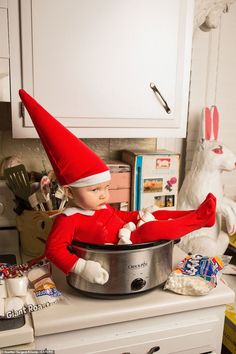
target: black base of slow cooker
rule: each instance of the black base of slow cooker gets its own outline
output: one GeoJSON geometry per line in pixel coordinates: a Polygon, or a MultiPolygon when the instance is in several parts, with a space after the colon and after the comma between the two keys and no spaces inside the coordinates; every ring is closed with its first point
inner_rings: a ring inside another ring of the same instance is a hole
{"type": "Polygon", "coordinates": [[[132,297],[136,297],[152,291],[156,289],[158,287],[164,286],[165,282],[162,283],[152,288],[151,288],[137,292],[121,294],[111,294],[97,293],[89,292],[76,288],[69,283],[67,278],[66,277],[68,285],[82,295],[89,297],[103,299],[109,299],[113,300],[120,299],[124,299],[132,297]]]}

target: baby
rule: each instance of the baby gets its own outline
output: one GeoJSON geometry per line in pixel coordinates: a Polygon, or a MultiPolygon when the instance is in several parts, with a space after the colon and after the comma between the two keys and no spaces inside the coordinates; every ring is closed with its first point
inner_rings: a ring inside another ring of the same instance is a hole
{"type": "Polygon", "coordinates": [[[120,211],[113,208],[108,204],[109,198],[109,191],[110,173],[106,164],[79,139],[70,132],[24,91],[20,89],[20,96],[29,113],[46,151],[59,182],[65,188],[69,201],[68,206],[61,214],[57,216],[47,240],[45,250],[45,256],[60,269],[65,273],[74,272],[89,282],[101,284],[105,284],[109,278],[107,271],[97,262],[83,259],[71,253],[68,249],[73,240],[96,244],[123,244],[142,243],[161,240],[172,240],[181,237],[190,232],[200,228],[213,226],[215,222],[215,215],[216,199],[210,193],[197,210],[181,211],[159,210],[152,213],[145,211],[120,211]]]}

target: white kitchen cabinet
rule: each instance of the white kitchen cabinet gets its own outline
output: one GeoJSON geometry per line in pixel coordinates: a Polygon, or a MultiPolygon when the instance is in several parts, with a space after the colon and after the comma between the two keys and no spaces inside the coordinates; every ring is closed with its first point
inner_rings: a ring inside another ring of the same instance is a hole
{"type": "Polygon", "coordinates": [[[191,354],[216,353],[220,354],[221,350],[222,337],[224,318],[224,305],[207,309],[201,309],[174,314],[126,322],[64,333],[50,335],[48,336],[36,336],[35,341],[35,349],[49,348],[54,350],[59,354],[148,354],[152,353],[165,354],[191,354]]]}
{"type": "Polygon", "coordinates": [[[14,137],[33,137],[37,136],[27,112],[22,120],[20,117],[18,89],[22,87],[35,97],[44,107],[79,137],[146,137],[167,136],[184,137],[186,129],[192,38],[193,12],[194,0],[63,0],[9,0],[9,11],[11,82],[11,93],[14,137]],[[151,82],[157,87],[172,112],[167,113],[164,107],[165,103],[150,87],[151,82]]]}
{"type": "Polygon", "coordinates": [[[9,84],[10,80],[9,75],[9,54],[8,31],[8,22],[7,9],[7,5],[6,1],[0,0],[0,101],[10,101],[10,89],[9,84]]]}
{"type": "Polygon", "coordinates": [[[0,0],[0,58],[7,58],[9,57],[8,38],[8,28],[7,15],[7,11],[6,4],[2,1],[0,0]]]}

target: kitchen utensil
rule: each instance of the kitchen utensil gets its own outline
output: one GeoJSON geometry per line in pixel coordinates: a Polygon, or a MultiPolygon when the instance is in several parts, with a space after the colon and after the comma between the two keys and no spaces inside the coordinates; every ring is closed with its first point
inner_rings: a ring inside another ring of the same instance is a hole
{"type": "Polygon", "coordinates": [[[32,209],[37,210],[40,208],[41,211],[46,211],[43,203],[46,202],[44,195],[42,194],[40,190],[38,190],[29,196],[28,200],[32,208],[32,209]]]}
{"type": "Polygon", "coordinates": [[[42,195],[44,199],[48,210],[52,210],[53,209],[52,202],[50,198],[50,180],[47,175],[43,176],[40,182],[40,190],[42,195]]]}
{"type": "Polygon", "coordinates": [[[66,195],[65,194],[64,190],[60,187],[59,186],[55,194],[55,197],[61,200],[59,207],[60,212],[62,210],[63,210],[64,207],[67,201],[68,200],[66,195]]]}
{"type": "Polygon", "coordinates": [[[60,205],[59,206],[59,211],[62,211],[64,209],[65,205],[68,200],[66,196],[65,195],[61,201],[60,205]]]}
{"type": "Polygon", "coordinates": [[[9,168],[17,165],[22,164],[22,160],[17,156],[13,155],[14,156],[9,156],[3,159],[1,163],[0,170],[0,174],[2,175],[4,174],[4,170],[7,168],[9,168]]]}
{"type": "Polygon", "coordinates": [[[57,210],[59,207],[59,203],[60,205],[58,198],[56,198],[55,194],[58,188],[58,185],[56,181],[55,180],[51,180],[50,191],[50,198],[52,202],[53,208],[55,210],[57,210]]]}
{"type": "Polygon", "coordinates": [[[63,199],[65,195],[63,188],[59,187],[58,186],[56,193],[55,192],[55,197],[59,199],[63,199]]]}
{"type": "Polygon", "coordinates": [[[69,273],[67,280],[68,284],[74,288],[87,295],[95,297],[111,297],[127,295],[131,295],[144,292],[164,283],[172,270],[172,265],[173,241],[167,241],[150,242],[141,244],[123,245],[103,245],[89,244],[76,241],[73,241],[70,247],[70,251],[78,256],[86,260],[91,260],[99,262],[103,268],[107,270],[109,274],[109,279],[107,283],[103,285],[93,284],[86,281],[82,278],[74,273],[69,273]]]}
{"type": "Polygon", "coordinates": [[[59,202],[57,198],[56,199],[55,194],[58,188],[58,184],[56,179],[55,172],[52,170],[50,170],[47,175],[47,176],[50,181],[50,198],[52,206],[52,210],[58,210],[59,206],[59,202]]]}
{"type": "Polygon", "coordinates": [[[9,187],[15,195],[22,199],[26,201],[28,201],[28,197],[30,196],[31,192],[31,188],[29,180],[28,174],[23,164],[20,164],[15,166],[7,168],[4,171],[4,176],[7,182],[9,187]]]}

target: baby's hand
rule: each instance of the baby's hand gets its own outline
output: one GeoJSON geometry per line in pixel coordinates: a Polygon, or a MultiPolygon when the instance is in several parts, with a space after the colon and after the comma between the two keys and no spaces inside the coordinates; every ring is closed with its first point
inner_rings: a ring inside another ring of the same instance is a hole
{"type": "Polygon", "coordinates": [[[136,225],[132,222],[130,222],[126,224],[119,230],[118,237],[119,238],[118,245],[132,244],[131,239],[130,241],[131,232],[135,230],[136,229],[136,225]]]}
{"type": "Polygon", "coordinates": [[[99,262],[92,261],[88,260],[87,261],[81,258],[79,258],[72,270],[72,272],[81,276],[82,278],[91,283],[94,283],[102,285],[106,283],[109,279],[109,275],[107,271],[103,268],[102,267],[99,262]]]}

